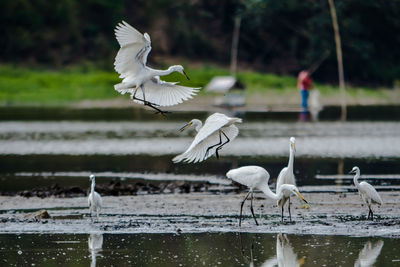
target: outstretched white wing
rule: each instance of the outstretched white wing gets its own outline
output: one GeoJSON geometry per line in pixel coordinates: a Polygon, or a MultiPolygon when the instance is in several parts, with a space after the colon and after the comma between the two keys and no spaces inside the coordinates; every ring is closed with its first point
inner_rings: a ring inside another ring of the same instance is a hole
{"type": "Polygon", "coordinates": [[[359,184],[361,193],[367,195],[365,196],[372,199],[372,202],[374,202],[381,205],[383,204],[383,202],[380,196],[373,186],[368,183],[363,181],[359,184]]]}
{"type": "MultiPolygon", "coordinates": [[[[144,99],[149,102],[161,106],[170,106],[182,103],[184,101],[189,99],[198,92],[199,88],[194,88],[177,85],[176,83],[167,82],[163,81],[156,75],[155,77],[145,82],[143,86],[145,94],[145,98],[143,95],[143,91],[140,89],[137,90],[135,97],[140,99],[144,99]]],[[[135,102],[143,104],[143,102],[141,101],[134,100],[135,102]]],[[[131,94],[134,94],[133,90],[131,90],[131,94]]]]}
{"type": "MultiPolygon", "coordinates": [[[[176,162],[184,161],[188,163],[193,162],[200,162],[206,159],[214,154],[218,146],[214,146],[215,145],[220,143],[220,136],[219,131],[216,130],[205,138],[202,138],[200,142],[197,142],[197,136],[200,134],[201,130],[200,130],[192,144],[185,152],[173,158],[173,162],[178,163],[176,162]],[[214,147],[207,152],[207,149],[212,146],[214,147]],[[196,142],[195,146],[193,144],[196,142]]],[[[231,142],[238,134],[239,130],[235,125],[231,125],[221,129],[227,136],[231,142]]],[[[221,133],[222,142],[221,144],[227,141],[226,137],[221,133]]]]}
{"type": "Polygon", "coordinates": [[[118,24],[115,30],[115,34],[118,41],[121,47],[115,59],[114,65],[116,71],[120,74],[120,78],[124,78],[128,76],[135,76],[141,69],[145,67],[147,61],[147,57],[151,49],[151,42],[150,37],[146,32],[144,35],[139,32],[134,28],[124,21],[118,24]]]}

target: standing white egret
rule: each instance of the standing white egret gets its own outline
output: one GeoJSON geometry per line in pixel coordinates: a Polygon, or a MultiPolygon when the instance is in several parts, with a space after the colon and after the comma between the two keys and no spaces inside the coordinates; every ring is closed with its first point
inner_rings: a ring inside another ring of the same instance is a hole
{"type": "Polygon", "coordinates": [[[356,166],[348,173],[351,174],[355,174],[353,181],[359,192],[359,193],[363,200],[367,205],[369,209],[368,217],[367,219],[371,218],[372,221],[373,219],[373,212],[371,208],[372,204],[375,203],[380,205],[384,204],[380,196],[372,185],[364,181],[360,183],[358,183],[358,179],[360,176],[360,169],[356,166]]]}
{"type": "MultiPolygon", "coordinates": [[[[276,187],[276,191],[278,191],[278,188],[283,184],[289,184],[296,185],[294,173],[293,174],[294,155],[296,151],[295,142],[296,141],[294,137],[290,137],[290,141],[289,152],[290,150],[289,157],[288,166],[283,168],[280,173],[277,179],[276,187]]],[[[278,201],[283,202],[278,205],[282,207],[282,214],[284,211],[284,206],[287,201],[288,201],[288,207],[289,217],[291,221],[290,198],[290,192],[286,192],[288,193],[284,193],[284,197],[278,201]]]]}
{"type": "Polygon", "coordinates": [[[94,175],[90,175],[91,184],[91,188],[90,193],[88,197],[88,202],[90,214],[92,217],[92,213],[94,212],[97,214],[97,218],[99,218],[99,212],[101,211],[102,205],[102,199],[100,195],[100,194],[95,191],[95,177],[94,175]]]}
{"type": "Polygon", "coordinates": [[[115,30],[116,37],[121,47],[115,59],[114,65],[115,69],[123,80],[122,82],[114,86],[115,90],[123,94],[130,93],[131,97],[135,102],[142,103],[160,112],[165,113],[155,106],[171,106],[181,103],[196,94],[199,88],[192,88],[178,85],[174,83],[162,81],[159,77],[175,72],[181,73],[189,79],[181,65],[175,65],[171,66],[166,70],[157,70],[146,66],[147,61],[147,57],[151,50],[151,41],[150,36],[146,33],[142,34],[123,20],[117,26],[115,30]]]}
{"type": "Polygon", "coordinates": [[[195,126],[195,130],[198,132],[188,149],[183,153],[177,156],[172,159],[175,164],[181,161],[189,162],[201,162],[214,154],[219,158],[218,152],[222,147],[235,138],[238,134],[239,130],[233,123],[241,123],[242,119],[233,117],[232,118],[220,113],[214,113],[207,118],[203,127],[201,120],[195,119],[192,120],[181,128],[180,132],[191,126],[195,126]]]}
{"type": "MultiPolygon", "coordinates": [[[[273,193],[270,189],[268,183],[270,176],[268,172],[264,168],[257,166],[246,166],[235,169],[233,169],[227,172],[226,176],[234,181],[249,187],[249,192],[241,203],[240,214],[239,226],[241,226],[241,221],[243,205],[251,193],[251,212],[256,223],[258,226],[258,223],[254,214],[253,205],[253,190],[256,189],[260,190],[268,197],[277,200],[278,206],[283,202],[278,201],[283,198],[285,193],[291,194],[295,194],[302,200],[307,203],[307,202],[304,198],[299,191],[296,186],[288,184],[284,184],[279,187],[277,192],[273,193]]],[[[283,211],[281,215],[281,219],[283,222],[283,211]]]]}

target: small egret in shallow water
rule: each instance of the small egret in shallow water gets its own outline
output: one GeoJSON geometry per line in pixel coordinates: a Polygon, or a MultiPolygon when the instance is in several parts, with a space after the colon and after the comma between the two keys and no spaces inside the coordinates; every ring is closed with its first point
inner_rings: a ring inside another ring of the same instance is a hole
{"type": "Polygon", "coordinates": [[[192,120],[181,128],[180,132],[191,126],[195,126],[195,130],[198,132],[189,148],[183,153],[173,158],[173,162],[176,163],[182,161],[189,162],[201,162],[215,153],[218,159],[219,157],[218,151],[225,145],[234,139],[238,134],[239,130],[233,123],[241,123],[242,119],[233,117],[232,118],[220,113],[214,113],[208,117],[203,127],[201,120],[195,119],[192,120]]]}
{"type": "Polygon", "coordinates": [[[353,168],[349,173],[351,174],[355,174],[353,181],[359,192],[359,193],[363,200],[367,205],[369,209],[368,217],[367,219],[371,218],[372,221],[373,219],[373,212],[371,207],[373,203],[375,203],[380,205],[384,204],[380,196],[372,185],[364,181],[360,183],[358,183],[358,179],[360,176],[360,169],[357,167],[353,167],[353,168]]]}
{"type": "MultiPolygon", "coordinates": [[[[296,138],[292,137],[290,138],[289,157],[288,166],[282,169],[277,179],[276,188],[276,192],[278,191],[279,187],[283,184],[289,184],[296,185],[294,173],[293,174],[294,155],[296,150],[295,143],[295,139],[296,138]]],[[[291,193],[289,192],[284,192],[283,194],[283,198],[278,201],[280,201],[279,206],[283,207],[282,208],[282,214],[283,212],[284,206],[287,201],[288,201],[288,207],[289,217],[291,221],[290,201],[290,197],[291,193]]]]}
{"type": "Polygon", "coordinates": [[[100,195],[100,194],[95,191],[95,177],[94,175],[90,175],[91,184],[91,188],[90,193],[88,197],[88,202],[90,214],[92,217],[92,213],[94,212],[97,214],[97,218],[99,218],[99,212],[101,211],[102,205],[102,199],[100,195]]]}
{"type": "MultiPolygon", "coordinates": [[[[286,184],[281,185],[276,193],[274,193],[269,189],[268,183],[270,176],[268,172],[264,168],[257,166],[246,166],[235,169],[233,169],[227,172],[226,176],[234,181],[249,187],[249,192],[244,199],[241,204],[240,213],[239,226],[241,226],[242,211],[244,203],[251,193],[251,207],[250,207],[254,220],[258,226],[258,223],[254,214],[253,205],[253,190],[256,189],[260,190],[268,197],[274,199],[278,201],[278,207],[280,207],[280,201],[284,196],[284,194],[293,194],[297,195],[300,199],[307,203],[307,202],[304,198],[299,191],[296,186],[292,185],[286,184]]],[[[283,211],[281,217],[283,222],[283,211]]]]}
{"type": "Polygon", "coordinates": [[[189,79],[181,65],[170,66],[167,70],[157,70],[146,66],[147,61],[147,57],[151,50],[151,43],[150,36],[146,33],[142,34],[134,28],[124,21],[117,25],[115,31],[116,37],[121,47],[115,59],[115,70],[120,74],[120,78],[124,78],[122,82],[114,86],[117,91],[123,94],[130,93],[131,97],[135,102],[142,103],[154,109],[158,112],[165,113],[156,106],[171,106],[181,103],[196,94],[199,88],[193,88],[177,85],[177,83],[166,82],[161,80],[160,77],[175,72],[181,73],[189,79]]]}

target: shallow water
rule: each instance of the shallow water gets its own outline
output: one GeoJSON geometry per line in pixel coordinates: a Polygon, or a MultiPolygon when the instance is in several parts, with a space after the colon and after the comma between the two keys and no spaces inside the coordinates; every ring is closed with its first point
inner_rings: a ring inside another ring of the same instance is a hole
{"type": "Polygon", "coordinates": [[[0,259],[1,265],[14,266],[89,266],[149,266],[279,266],[323,266],[398,266],[400,262],[399,240],[387,238],[360,238],[340,236],[263,234],[237,233],[168,234],[102,234],[98,232],[74,235],[68,234],[0,234],[0,259]]]}

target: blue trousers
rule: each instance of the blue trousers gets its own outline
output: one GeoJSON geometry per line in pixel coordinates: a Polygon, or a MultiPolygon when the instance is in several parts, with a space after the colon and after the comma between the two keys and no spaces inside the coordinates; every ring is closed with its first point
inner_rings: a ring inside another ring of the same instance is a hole
{"type": "Polygon", "coordinates": [[[305,109],[305,112],[308,108],[308,100],[309,94],[308,90],[303,89],[301,90],[302,102],[302,107],[304,111],[305,109]]]}

